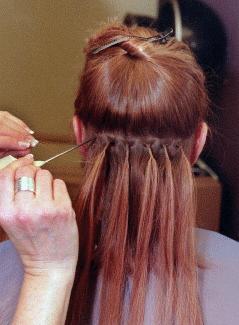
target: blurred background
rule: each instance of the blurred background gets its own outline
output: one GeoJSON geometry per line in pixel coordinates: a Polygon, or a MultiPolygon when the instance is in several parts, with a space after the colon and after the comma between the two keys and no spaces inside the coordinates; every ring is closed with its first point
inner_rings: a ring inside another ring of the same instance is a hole
{"type": "MultiPolygon", "coordinates": [[[[74,140],[71,124],[71,120],[74,110],[73,105],[78,85],[78,80],[83,63],[83,48],[86,40],[101,23],[115,18],[129,25],[135,24],[152,27],[162,31],[169,27],[173,27],[177,37],[180,37],[189,44],[207,77],[207,85],[212,103],[212,113],[209,118],[213,135],[199,163],[195,166],[194,171],[198,193],[198,226],[220,232],[232,238],[239,240],[239,80],[239,19],[239,0],[171,0],[131,0],[127,1],[119,0],[33,0],[0,0],[0,74],[1,78],[0,91],[0,110],[7,110],[25,121],[35,132],[40,144],[35,150],[36,159],[45,159],[71,146],[74,140]]],[[[76,153],[72,153],[48,165],[56,177],[61,177],[67,182],[72,198],[76,197],[81,177],[81,157],[76,153]]]]}

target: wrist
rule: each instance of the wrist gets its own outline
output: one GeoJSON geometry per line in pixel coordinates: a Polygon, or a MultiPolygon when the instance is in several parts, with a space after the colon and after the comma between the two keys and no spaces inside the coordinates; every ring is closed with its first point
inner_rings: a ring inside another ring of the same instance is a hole
{"type": "Polygon", "coordinates": [[[12,324],[14,325],[23,324],[36,324],[36,314],[37,316],[37,324],[54,324],[63,325],[65,321],[70,298],[72,288],[74,279],[73,275],[66,272],[65,274],[61,272],[52,270],[47,272],[45,271],[40,274],[25,272],[17,307],[12,324]]]}
{"type": "Polygon", "coordinates": [[[28,270],[24,272],[24,278],[25,280],[38,281],[56,283],[69,284],[74,282],[75,272],[71,271],[61,270],[39,270],[35,271],[31,270],[28,270]]]}

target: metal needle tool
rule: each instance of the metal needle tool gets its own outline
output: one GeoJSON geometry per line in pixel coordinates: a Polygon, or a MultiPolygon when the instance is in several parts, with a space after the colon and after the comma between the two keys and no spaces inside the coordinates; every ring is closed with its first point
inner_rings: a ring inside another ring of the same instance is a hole
{"type": "Polygon", "coordinates": [[[74,150],[92,141],[96,139],[97,138],[93,138],[91,139],[90,139],[78,145],[76,145],[72,147],[71,148],[64,151],[44,161],[38,161],[36,162],[38,167],[40,167],[53,160],[74,150]]]}

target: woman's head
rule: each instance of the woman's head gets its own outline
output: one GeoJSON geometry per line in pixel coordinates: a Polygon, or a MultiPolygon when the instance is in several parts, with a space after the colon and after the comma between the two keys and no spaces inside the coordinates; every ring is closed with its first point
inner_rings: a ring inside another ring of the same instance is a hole
{"type": "Polygon", "coordinates": [[[131,28],[121,25],[113,25],[104,29],[90,39],[85,50],[86,56],[86,62],[81,78],[81,84],[78,96],[75,102],[76,114],[80,119],[85,127],[94,131],[98,135],[102,133],[131,139],[135,138],[143,140],[153,138],[162,139],[162,143],[175,141],[183,143],[187,140],[193,140],[202,127],[202,122],[206,121],[208,106],[208,99],[204,83],[204,76],[188,47],[183,43],[173,39],[164,44],[157,42],[149,42],[132,37],[123,42],[94,54],[94,49],[123,36],[135,36],[150,37],[159,33],[149,29],[137,27],[131,28]]]}
{"type": "Polygon", "coordinates": [[[149,29],[115,24],[108,26],[90,39],[85,49],[86,60],[78,96],[75,102],[76,112],[74,123],[78,140],[85,134],[86,139],[94,136],[95,140],[88,146],[84,180],[76,206],[76,210],[80,237],[79,261],[67,320],[67,324],[89,324],[91,317],[94,297],[95,279],[100,277],[99,302],[99,324],[119,325],[126,312],[123,303],[128,281],[130,280],[130,298],[127,316],[129,324],[142,325],[144,318],[144,309],[149,281],[152,274],[156,277],[155,323],[182,325],[187,324],[202,325],[202,317],[198,298],[197,275],[197,262],[194,238],[195,214],[194,189],[190,162],[194,162],[202,148],[206,137],[206,121],[208,102],[203,73],[186,45],[173,39],[164,44],[144,41],[130,36],[150,37],[158,33],[149,29]],[[130,39],[96,53],[95,49],[127,35],[130,39]]]}

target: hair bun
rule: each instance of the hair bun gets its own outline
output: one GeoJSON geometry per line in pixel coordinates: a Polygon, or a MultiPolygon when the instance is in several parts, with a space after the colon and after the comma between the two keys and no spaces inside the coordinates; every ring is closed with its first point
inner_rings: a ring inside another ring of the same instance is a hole
{"type": "Polygon", "coordinates": [[[119,47],[125,51],[127,55],[137,58],[146,59],[147,57],[146,53],[143,51],[142,47],[131,42],[133,41],[130,40],[125,42],[124,42],[120,44],[119,43],[119,47]]]}

